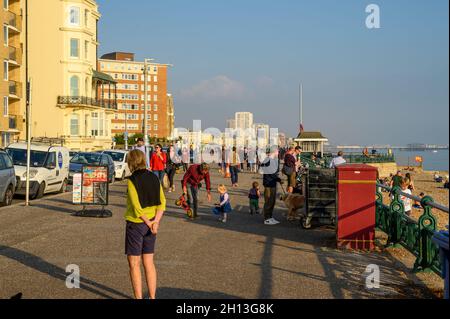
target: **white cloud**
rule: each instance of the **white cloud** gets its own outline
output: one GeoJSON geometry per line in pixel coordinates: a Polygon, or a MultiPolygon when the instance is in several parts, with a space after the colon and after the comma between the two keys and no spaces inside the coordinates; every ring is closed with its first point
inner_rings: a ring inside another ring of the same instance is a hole
{"type": "Polygon", "coordinates": [[[187,89],[181,90],[181,96],[186,98],[215,99],[238,99],[242,98],[246,94],[246,90],[245,86],[241,83],[233,80],[224,75],[220,75],[215,77],[201,82],[187,89]]]}
{"type": "Polygon", "coordinates": [[[264,88],[272,86],[274,84],[274,80],[271,77],[267,76],[262,76],[256,79],[256,84],[258,87],[262,87],[264,88]]]}

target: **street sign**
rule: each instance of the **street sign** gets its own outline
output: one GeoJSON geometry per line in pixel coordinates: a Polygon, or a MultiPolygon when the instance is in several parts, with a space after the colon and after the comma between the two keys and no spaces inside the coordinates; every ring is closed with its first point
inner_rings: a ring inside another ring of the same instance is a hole
{"type": "Polygon", "coordinates": [[[82,205],[83,209],[75,214],[75,216],[86,217],[112,217],[112,211],[104,209],[108,205],[109,197],[109,170],[107,166],[92,166],[87,165],[82,167],[82,172],[78,173],[73,176],[73,204],[78,205],[82,205]],[[101,206],[101,209],[94,209],[86,210],[86,206],[101,206]]]}

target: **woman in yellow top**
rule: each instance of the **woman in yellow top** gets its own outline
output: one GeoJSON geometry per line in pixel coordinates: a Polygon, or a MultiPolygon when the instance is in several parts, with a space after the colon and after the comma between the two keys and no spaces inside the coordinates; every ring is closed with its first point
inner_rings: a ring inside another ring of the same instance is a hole
{"type": "Polygon", "coordinates": [[[146,165],[145,154],[139,150],[133,150],[128,155],[127,163],[132,174],[128,182],[127,209],[125,214],[126,224],[126,235],[125,252],[128,259],[130,270],[130,275],[135,297],[142,300],[141,258],[143,262],[149,294],[151,299],[155,299],[156,295],[156,269],[154,263],[154,256],[155,244],[160,222],[163,216],[166,204],[164,193],[158,178],[152,173],[146,169],[146,165]]]}

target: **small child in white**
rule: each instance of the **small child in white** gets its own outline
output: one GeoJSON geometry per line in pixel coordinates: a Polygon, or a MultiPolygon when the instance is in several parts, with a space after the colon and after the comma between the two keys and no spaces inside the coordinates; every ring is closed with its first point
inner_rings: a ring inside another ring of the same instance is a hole
{"type": "Polygon", "coordinates": [[[222,184],[218,186],[218,190],[220,195],[220,203],[216,204],[216,208],[214,209],[214,213],[216,214],[220,214],[221,216],[218,220],[226,224],[227,220],[227,216],[232,210],[229,194],[227,192],[227,188],[222,184]]]}

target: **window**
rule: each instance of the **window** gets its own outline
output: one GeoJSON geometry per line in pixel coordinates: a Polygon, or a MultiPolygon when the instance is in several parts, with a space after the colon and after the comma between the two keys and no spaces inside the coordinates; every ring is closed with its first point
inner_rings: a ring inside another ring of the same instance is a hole
{"type": "Polygon", "coordinates": [[[158,100],[158,96],[156,95],[153,96],[153,101],[157,102],[156,101],[158,100]]]}
{"type": "Polygon", "coordinates": [[[6,168],[13,168],[14,165],[10,157],[6,154],[2,154],[3,156],[3,158],[5,165],[6,168]]]}
{"type": "Polygon", "coordinates": [[[158,114],[154,114],[154,121],[157,121],[158,119],[158,114]]]}
{"type": "Polygon", "coordinates": [[[89,79],[87,76],[85,79],[85,96],[88,97],[89,95],[89,79]]]}
{"type": "Polygon", "coordinates": [[[154,76],[154,82],[157,82],[158,81],[158,77],[156,76],[154,76]]]}
{"type": "Polygon", "coordinates": [[[4,37],[4,45],[7,46],[9,45],[9,31],[8,26],[4,25],[3,27],[4,37]]]}
{"type": "Polygon", "coordinates": [[[5,60],[4,63],[4,80],[7,81],[9,80],[9,75],[8,73],[9,65],[8,61],[5,60]]]}
{"type": "Polygon", "coordinates": [[[91,126],[91,135],[94,136],[98,136],[99,130],[98,113],[92,113],[91,126]]]}
{"type": "Polygon", "coordinates": [[[70,7],[70,17],[69,24],[72,25],[79,26],[80,24],[80,8],[78,7],[70,7]]]}
{"type": "Polygon", "coordinates": [[[70,41],[70,56],[73,58],[79,58],[79,39],[73,38],[71,38],[70,41]]]}
{"type": "Polygon", "coordinates": [[[8,10],[9,8],[9,0],[3,0],[3,6],[5,10],[8,10]]]}
{"type": "Polygon", "coordinates": [[[89,41],[85,41],[85,59],[87,60],[89,57],[89,41]]]}
{"type": "Polygon", "coordinates": [[[89,10],[86,9],[85,12],[84,20],[86,28],[87,26],[88,28],[89,20],[89,10]]]}
{"type": "Polygon", "coordinates": [[[157,92],[158,90],[158,86],[156,85],[154,85],[154,91],[157,92]]]}
{"type": "Polygon", "coordinates": [[[8,96],[5,96],[3,99],[3,116],[6,117],[9,115],[9,100],[8,96]]]}
{"type": "Polygon", "coordinates": [[[99,122],[99,136],[104,136],[104,113],[100,113],[99,122]]]}
{"type": "Polygon", "coordinates": [[[47,157],[46,164],[44,164],[48,167],[56,168],[56,152],[50,152],[47,157]]]}
{"type": "Polygon", "coordinates": [[[70,78],[70,96],[75,97],[79,96],[79,80],[78,76],[75,75],[70,78]]]}
{"type": "Polygon", "coordinates": [[[157,112],[158,110],[158,106],[156,105],[154,105],[154,111],[157,112]]]}
{"type": "Polygon", "coordinates": [[[79,115],[77,114],[72,114],[70,120],[70,135],[73,136],[78,136],[79,134],[79,115]]]}
{"type": "Polygon", "coordinates": [[[158,130],[158,126],[156,123],[154,126],[154,130],[157,131],[158,130]]]}

